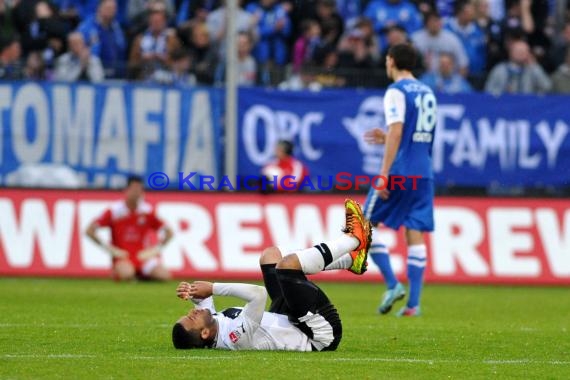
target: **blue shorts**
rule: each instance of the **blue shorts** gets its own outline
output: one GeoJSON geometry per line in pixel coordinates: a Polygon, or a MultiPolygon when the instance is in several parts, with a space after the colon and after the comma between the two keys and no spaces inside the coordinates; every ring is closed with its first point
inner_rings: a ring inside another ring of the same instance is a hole
{"type": "Polygon", "coordinates": [[[434,230],[433,206],[434,194],[434,187],[433,180],[421,178],[416,180],[416,190],[412,189],[411,181],[406,181],[406,190],[401,190],[397,185],[392,189],[388,186],[390,193],[389,198],[385,201],[380,198],[376,189],[371,187],[365,203],[363,211],[367,219],[371,221],[373,225],[381,223],[390,228],[397,230],[403,225],[409,229],[421,231],[430,232],[434,230]]]}

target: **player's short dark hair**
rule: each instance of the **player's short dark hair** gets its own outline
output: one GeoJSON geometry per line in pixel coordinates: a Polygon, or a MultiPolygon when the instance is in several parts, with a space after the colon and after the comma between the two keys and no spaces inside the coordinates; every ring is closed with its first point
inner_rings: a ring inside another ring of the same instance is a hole
{"type": "Polygon", "coordinates": [[[418,55],[415,48],[410,44],[404,43],[402,44],[398,44],[393,46],[389,48],[388,54],[394,61],[395,66],[400,70],[405,70],[412,71],[416,66],[417,57],[418,55]]]}
{"type": "Polygon", "coordinates": [[[291,142],[287,140],[280,140],[278,143],[278,144],[288,156],[291,156],[293,153],[294,146],[293,146],[292,142],[291,142]]]}
{"type": "Polygon", "coordinates": [[[173,344],[176,349],[184,349],[203,348],[207,345],[205,343],[201,338],[199,332],[195,331],[187,331],[181,323],[175,323],[173,327],[172,334],[172,340],[173,344]]]}
{"type": "Polygon", "coordinates": [[[143,183],[143,179],[141,176],[137,175],[129,175],[127,179],[127,187],[131,185],[133,183],[143,183]]]}

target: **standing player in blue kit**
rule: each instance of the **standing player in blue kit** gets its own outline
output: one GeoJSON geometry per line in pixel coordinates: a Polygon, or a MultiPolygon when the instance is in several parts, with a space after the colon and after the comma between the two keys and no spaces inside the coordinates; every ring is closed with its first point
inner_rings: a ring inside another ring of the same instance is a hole
{"type": "MultiPolygon", "coordinates": [[[[432,163],[432,147],[437,117],[437,101],[431,89],[416,79],[412,73],[417,57],[415,49],[409,44],[401,44],[391,47],[387,55],[386,66],[387,76],[395,82],[389,86],[384,98],[384,111],[388,130],[386,134],[377,128],[366,135],[369,142],[385,144],[385,152],[380,175],[388,179],[389,184],[382,190],[370,189],[364,208],[364,214],[374,226],[382,224],[397,231],[403,224],[408,248],[407,265],[407,274],[410,290],[407,305],[398,312],[398,316],[420,316],[420,298],[427,255],[427,251],[423,234],[434,230],[433,210],[434,189],[432,163]],[[390,176],[407,177],[415,177],[415,187],[412,180],[407,180],[403,186],[399,186],[390,176]]],[[[387,248],[380,240],[376,230],[372,237],[371,257],[381,270],[388,288],[384,295],[379,308],[380,313],[385,314],[389,312],[395,302],[404,298],[406,293],[404,286],[396,279],[392,269],[387,248]]]]}

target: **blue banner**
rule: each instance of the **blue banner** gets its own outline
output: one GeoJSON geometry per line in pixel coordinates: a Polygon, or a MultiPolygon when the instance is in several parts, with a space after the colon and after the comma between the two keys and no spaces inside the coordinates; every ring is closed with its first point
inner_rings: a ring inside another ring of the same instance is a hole
{"type": "MultiPolygon", "coordinates": [[[[457,96],[438,96],[438,120],[434,140],[433,161],[437,185],[490,186],[570,186],[570,102],[567,96],[504,96],[498,98],[483,94],[457,96]]],[[[348,172],[354,175],[378,175],[383,152],[380,147],[367,144],[363,138],[363,133],[372,128],[385,128],[383,109],[383,91],[336,90],[316,92],[286,92],[253,88],[240,90],[239,103],[240,132],[238,170],[240,175],[258,174],[262,166],[274,159],[273,154],[278,139],[292,140],[296,148],[295,155],[308,166],[311,176],[334,176],[340,172],[348,172]]]]}
{"type": "Polygon", "coordinates": [[[115,84],[104,85],[19,82],[14,83],[0,82],[0,185],[22,185],[22,168],[32,168],[31,173],[49,176],[52,168],[66,167],[75,172],[85,186],[104,188],[122,186],[128,174],[148,175],[157,171],[166,173],[171,180],[176,179],[179,171],[216,176],[221,175],[221,132],[220,123],[222,116],[223,92],[217,89],[187,88],[169,88],[158,86],[115,84]]]}

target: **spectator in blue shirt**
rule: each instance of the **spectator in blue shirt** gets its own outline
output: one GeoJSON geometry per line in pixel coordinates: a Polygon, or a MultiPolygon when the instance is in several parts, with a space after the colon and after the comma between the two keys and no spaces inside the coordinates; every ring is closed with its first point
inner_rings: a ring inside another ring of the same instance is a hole
{"type": "Polygon", "coordinates": [[[483,75],[486,67],[486,38],[484,32],[475,21],[475,7],[471,2],[463,1],[456,4],[456,17],[447,20],[445,28],[455,34],[461,41],[469,60],[469,71],[470,75],[480,76],[483,75]]]}
{"type": "Polygon", "coordinates": [[[420,77],[420,80],[431,88],[435,92],[450,94],[467,93],[472,92],[472,86],[458,73],[456,69],[453,55],[445,52],[439,54],[439,65],[437,71],[433,72],[429,72],[420,77]]]}
{"type": "Polygon", "coordinates": [[[375,30],[381,38],[381,44],[385,43],[384,35],[386,30],[391,26],[396,25],[401,25],[409,35],[421,29],[423,25],[422,16],[417,7],[407,0],[372,0],[368,5],[364,13],[365,16],[371,19],[374,23],[375,30]]]}
{"type": "Polygon", "coordinates": [[[348,29],[352,28],[356,23],[360,17],[362,13],[363,7],[363,0],[336,0],[336,7],[338,12],[344,20],[345,26],[348,29]]]}
{"type": "Polygon", "coordinates": [[[277,3],[276,0],[260,0],[259,2],[251,3],[245,10],[254,15],[258,21],[259,40],[255,49],[254,55],[259,63],[263,65],[271,61],[278,65],[285,65],[288,61],[288,57],[287,40],[291,31],[291,24],[288,13],[282,5],[277,3]]]}
{"type": "Polygon", "coordinates": [[[124,34],[116,18],[117,10],[117,5],[116,0],[101,0],[97,9],[96,15],[86,20],[79,25],[78,31],[82,33],[87,44],[93,54],[99,57],[105,69],[105,77],[110,78],[116,78],[122,75],[124,71],[124,64],[126,57],[126,42],[124,34]]]}

